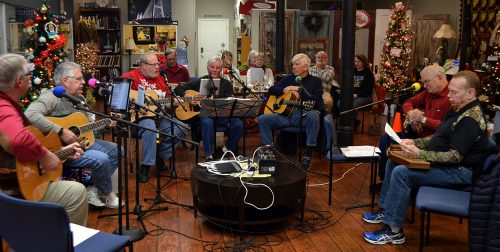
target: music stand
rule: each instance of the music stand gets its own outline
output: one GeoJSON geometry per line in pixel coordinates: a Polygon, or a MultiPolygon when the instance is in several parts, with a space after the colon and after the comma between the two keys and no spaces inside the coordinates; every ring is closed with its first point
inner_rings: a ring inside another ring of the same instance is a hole
{"type": "MultiPolygon", "coordinates": [[[[263,100],[257,99],[243,99],[235,98],[229,97],[231,98],[213,99],[203,99],[201,102],[201,106],[200,117],[210,117],[215,118],[219,117],[224,118],[234,117],[239,118],[243,118],[256,117],[259,113],[263,100]]],[[[246,138],[243,131],[243,155],[245,155],[246,138]]]]}
{"type": "Polygon", "coordinates": [[[238,117],[242,118],[251,117],[255,117],[257,116],[263,101],[254,99],[223,98],[225,99],[203,99],[201,102],[201,106],[200,117],[238,117]]]}
{"type": "MultiPolygon", "coordinates": [[[[121,153],[122,145],[122,140],[125,136],[126,129],[122,128],[123,127],[127,128],[127,125],[119,125],[117,132],[118,164],[118,186],[119,190],[118,194],[119,200],[118,214],[119,218],[119,228],[113,232],[121,235],[123,234],[131,237],[131,241],[137,241],[143,239],[145,235],[144,231],[136,227],[131,227],[129,224],[129,205],[128,196],[129,192],[128,183],[128,173],[125,171],[125,198],[127,199],[125,202],[125,219],[126,225],[124,229],[122,226],[122,210],[121,206],[123,198],[121,194],[122,190],[122,163],[121,161],[122,157],[121,153]]],[[[117,113],[126,118],[128,117],[129,109],[129,97],[132,79],[122,78],[115,78],[113,82],[113,87],[111,97],[110,108],[112,112],[117,113]]],[[[141,223],[144,229],[146,228],[141,218],[141,223]]],[[[127,151],[125,151],[125,161],[126,159],[127,151]]],[[[126,146],[126,140],[125,142],[125,148],[126,146]]]]}

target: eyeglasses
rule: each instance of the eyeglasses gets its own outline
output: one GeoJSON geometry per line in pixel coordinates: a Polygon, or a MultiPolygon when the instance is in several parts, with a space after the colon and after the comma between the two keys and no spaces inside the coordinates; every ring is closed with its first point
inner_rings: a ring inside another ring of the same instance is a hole
{"type": "Polygon", "coordinates": [[[423,84],[426,85],[434,78],[438,75],[434,75],[433,77],[427,80],[423,81],[423,84]]]}
{"type": "Polygon", "coordinates": [[[155,63],[142,62],[145,64],[155,67],[159,67],[160,65],[160,63],[159,62],[155,63]]]}
{"type": "Polygon", "coordinates": [[[77,77],[71,76],[67,76],[67,78],[72,78],[78,81],[80,81],[84,80],[84,77],[83,76],[77,77]]]}

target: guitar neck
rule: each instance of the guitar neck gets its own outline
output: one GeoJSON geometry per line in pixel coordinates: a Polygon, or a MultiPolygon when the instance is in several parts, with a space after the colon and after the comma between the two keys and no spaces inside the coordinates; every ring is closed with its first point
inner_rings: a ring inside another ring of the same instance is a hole
{"type": "Polygon", "coordinates": [[[108,119],[104,119],[99,121],[91,123],[88,124],[80,127],[79,128],[81,132],[85,132],[92,131],[103,128],[110,124],[112,120],[108,119]]]}
{"type": "Polygon", "coordinates": [[[72,148],[70,149],[62,150],[54,153],[60,160],[64,160],[68,158],[70,156],[74,154],[75,154],[76,151],[72,148]]]}
{"type": "Polygon", "coordinates": [[[169,98],[161,98],[163,99],[158,99],[157,102],[158,104],[163,105],[167,105],[171,104],[171,99],[169,98]]]}

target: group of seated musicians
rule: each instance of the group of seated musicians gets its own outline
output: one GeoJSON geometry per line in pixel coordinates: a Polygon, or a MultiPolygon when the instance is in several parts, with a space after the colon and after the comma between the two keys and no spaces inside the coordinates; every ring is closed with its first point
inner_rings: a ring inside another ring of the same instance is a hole
{"type": "MultiPolygon", "coordinates": [[[[413,130],[423,136],[428,126],[435,129],[434,134],[415,139],[403,139],[400,145],[405,155],[430,162],[431,167],[428,171],[415,170],[388,160],[379,202],[380,212],[363,214],[363,220],[369,223],[383,223],[384,227],[379,231],[365,232],[364,239],[373,244],[404,243],[405,239],[402,228],[411,190],[422,185],[472,184],[473,170],[480,166],[486,154],[485,149],[487,145],[486,120],[477,98],[480,82],[476,74],[469,71],[462,71],[454,75],[448,86],[442,69],[430,65],[421,73],[426,91],[411,99],[406,112],[413,130]],[[446,105],[444,96],[448,100],[450,109],[445,115],[446,105]]],[[[86,189],[80,183],[68,181],[51,182],[40,200],[59,203],[67,210],[71,222],[86,225],[88,206],[86,200],[93,206],[119,208],[118,199],[112,189],[111,175],[117,167],[118,148],[116,144],[97,139],[90,144],[83,142],[60,120],[52,119],[71,116],[78,112],[68,100],[57,98],[51,90],[44,91],[37,100],[30,105],[24,113],[17,102],[26,92],[30,86],[32,73],[28,70],[28,63],[21,55],[5,54],[0,56],[0,134],[1,153],[9,153],[22,162],[40,162],[42,169],[48,171],[61,168],[59,157],[44,147],[27,126],[35,127],[44,133],[56,132],[62,143],[62,150],[73,150],[64,166],[92,168],[92,185],[86,189]]],[[[261,146],[273,145],[272,130],[290,126],[298,126],[301,118],[307,137],[306,153],[301,161],[302,167],[306,170],[311,167],[311,152],[316,143],[321,112],[323,108],[321,79],[309,75],[310,59],[306,54],[297,54],[292,58],[293,73],[282,79],[269,89],[269,94],[277,96],[291,94],[314,103],[312,110],[294,110],[289,117],[275,113],[259,116],[261,146]]],[[[132,89],[137,89],[139,85],[151,90],[155,90],[160,97],[170,97],[171,93],[164,78],[160,75],[158,59],[154,53],[145,53],[140,60],[140,67],[122,75],[134,80],[132,89]]],[[[226,149],[236,152],[238,142],[243,133],[243,123],[240,118],[202,118],[197,123],[202,129],[202,138],[204,142],[206,159],[213,159],[214,126],[226,126],[231,130],[226,149]]],[[[56,85],[63,87],[68,94],[85,101],[81,93],[84,81],[80,65],[70,62],[63,62],[55,69],[54,78],[56,85]]],[[[139,130],[143,148],[142,165],[146,180],[150,165],[155,165],[156,155],[156,134],[139,130]]],[[[140,125],[158,129],[168,134],[173,123],[167,120],[144,117],[138,119],[140,125]]],[[[213,58],[208,61],[207,67],[208,75],[202,78],[220,78],[223,63],[220,58],[213,58]]],[[[215,93],[216,98],[231,97],[234,91],[230,82],[222,79],[215,93]]],[[[159,145],[160,158],[168,159],[178,142],[164,141],[159,145]]],[[[175,92],[182,97],[187,90],[200,91],[200,79],[179,86],[175,92]]],[[[175,135],[180,137],[186,134],[182,127],[174,127],[175,135]]],[[[92,115],[84,113],[89,122],[94,120],[92,115]]]]}

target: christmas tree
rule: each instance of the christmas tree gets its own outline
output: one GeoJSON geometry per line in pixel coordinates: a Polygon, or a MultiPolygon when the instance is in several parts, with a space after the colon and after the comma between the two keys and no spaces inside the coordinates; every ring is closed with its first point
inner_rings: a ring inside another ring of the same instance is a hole
{"type": "Polygon", "coordinates": [[[410,18],[407,12],[407,7],[401,2],[397,2],[394,7],[392,15],[390,17],[387,33],[385,39],[385,43],[382,51],[379,83],[385,87],[388,92],[392,93],[396,93],[401,89],[405,87],[410,80],[409,69],[409,63],[410,59],[412,34],[410,18]]]}
{"type": "Polygon", "coordinates": [[[25,108],[33,101],[37,99],[42,89],[51,88],[54,86],[53,73],[58,64],[64,61],[66,57],[63,48],[66,42],[65,36],[59,32],[59,21],[56,16],[50,13],[50,7],[46,4],[46,0],[43,0],[41,8],[35,10],[34,18],[24,22],[25,28],[25,32],[29,38],[26,45],[26,58],[30,63],[30,70],[33,70],[33,83],[32,87],[20,101],[25,108]]]}
{"type": "MultiPolygon", "coordinates": [[[[492,49],[491,56],[487,58],[493,59],[485,64],[482,69],[487,77],[482,81],[481,88],[481,92],[483,94],[479,97],[481,101],[486,103],[488,105],[488,109],[491,109],[492,104],[496,105],[500,105],[500,48],[495,45],[492,49]],[[492,60],[496,57],[497,60],[492,60]]],[[[498,32],[500,33],[500,29],[498,32]]]]}

